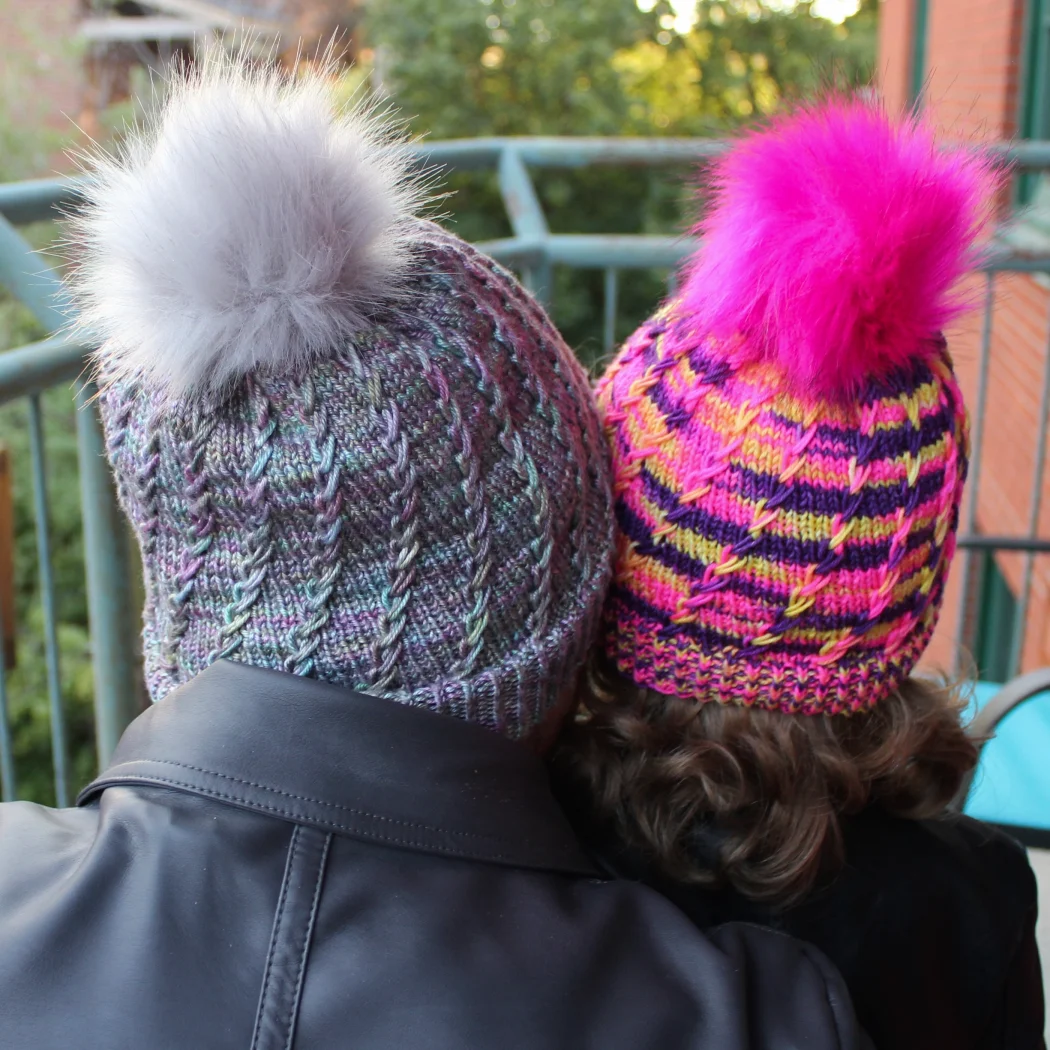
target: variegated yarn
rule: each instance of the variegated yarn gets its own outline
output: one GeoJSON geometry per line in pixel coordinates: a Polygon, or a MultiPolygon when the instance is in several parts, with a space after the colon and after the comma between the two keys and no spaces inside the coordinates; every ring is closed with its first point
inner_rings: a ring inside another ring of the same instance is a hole
{"type": "Polygon", "coordinates": [[[683,290],[632,336],[598,386],[612,452],[618,541],[603,647],[619,671],[640,685],[681,697],[808,715],[869,710],[907,677],[930,639],[943,597],[967,466],[967,419],[940,326],[958,314],[955,285],[972,263],[971,247],[986,215],[997,178],[989,163],[966,149],[944,150],[920,117],[894,119],[862,99],[833,101],[794,112],[743,138],[715,167],[713,205],[700,230],[705,242],[687,268],[683,290]]]}
{"type": "MultiPolygon", "coordinates": [[[[354,293],[344,285],[310,299],[311,330],[341,333],[326,349],[297,336],[295,353],[282,360],[279,346],[258,355],[259,365],[232,376],[222,363],[179,372],[203,378],[191,388],[165,380],[166,361],[154,355],[138,373],[128,365],[138,358],[115,341],[127,337],[129,309],[151,311],[153,303],[122,301],[120,322],[99,351],[102,414],[121,499],[141,544],[146,586],[144,651],[149,690],[155,701],[220,657],[318,678],[445,712],[519,738],[570,703],[578,669],[594,640],[608,582],[612,529],[607,454],[587,377],[540,307],[496,264],[435,225],[398,214],[396,247],[407,249],[388,276],[385,298],[372,265],[366,302],[335,318],[354,293]]],[[[221,75],[240,77],[231,108],[242,123],[240,136],[212,135],[212,165],[196,193],[214,192],[216,172],[234,171],[231,193],[247,177],[237,147],[254,134],[261,164],[281,113],[258,119],[252,107],[273,104],[274,87],[228,68],[221,75]]],[[[241,242],[223,232],[221,264],[261,278],[251,295],[271,295],[273,272],[280,277],[277,336],[285,337],[302,313],[289,295],[280,242],[272,259],[239,267],[241,242]]],[[[183,235],[204,250],[211,236],[188,204],[183,235]]],[[[106,319],[105,287],[92,284],[94,316],[106,319]]],[[[329,229],[324,262],[340,247],[341,228],[329,229]]],[[[166,335],[158,323],[153,340],[179,349],[177,329],[166,335]]],[[[228,331],[241,359],[250,355],[240,332],[228,331]]],[[[221,302],[209,301],[219,331],[226,331],[221,302]]],[[[86,235],[102,224],[89,199],[86,235]]],[[[296,212],[296,200],[255,203],[296,212]]],[[[269,224],[278,233],[297,221],[292,214],[269,224]]],[[[166,278],[162,259],[150,279],[161,288],[166,278]]],[[[233,306],[262,316],[255,298],[233,306]]],[[[296,255],[289,264],[309,276],[309,262],[296,255]]],[[[158,318],[170,316],[171,301],[158,304],[158,318]]],[[[207,82],[182,88],[185,93],[215,87],[207,82]]],[[[201,221],[221,213],[212,203],[201,221]]],[[[359,148],[377,149],[372,135],[359,148]]]]}

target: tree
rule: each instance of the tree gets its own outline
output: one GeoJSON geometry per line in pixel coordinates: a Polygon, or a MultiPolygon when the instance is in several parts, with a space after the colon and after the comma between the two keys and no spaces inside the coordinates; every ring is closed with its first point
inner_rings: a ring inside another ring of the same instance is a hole
{"type": "MultiPolygon", "coordinates": [[[[698,0],[694,25],[680,34],[668,0],[658,0],[645,11],[633,0],[373,0],[366,10],[365,37],[374,49],[373,79],[408,119],[413,130],[434,139],[491,135],[721,135],[755,116],[771,112],[786,98],[810,95],[828,82],[852,87],[869,81],[874,58],[875,0],[866,0],[862,11],[840,27],[812,15],[808,0],[791,11],[775,10],[759,0],[698,0]]],[[[687,172],[591,169],[540,173],[537,186],[553,231],[610,233],[678,231],[691,205],[687,172]]],[[[557,273],[554,318],[585,361],[593,362],[602,313],[602,278],[600,273],[557,273]]],[[[506,236],[509,232],[493,176],[456,175],[447,184],[455,192],[445,205],[459,232],[470,240],[506,236]]],[[[664,289],[665,274],[633,271],[621,284],[621,337],[652,308],[664,289]]]]}
{"type": "Polygon", "coordinates": [[[869,84],[874,67],[876,5],[873,0],[840,26],[813,15],[811,2],[802,2],[789,11],[771,9],[757,0],[700,0],[693,27],[679,35],[664,31],[660,40],[643,42],[613,58],[633,100],[634,116],[644,118],[658,132],[673,129],[675,134],[710,135],[774,111],[784,100],[808,98],[828,86],[851,89],[869,84]]]}
{"type": "MultiPolygon", "coordinates": [[[[93,688],[85,589],[74,408],[71,388],[65,385],[46,392],[41,398],[47,458],[50,532],[57,613],[62,692],[66,713],[73,791],[86,783],[94,772],[95,755],[92,710],[93,688]]],[[[22,399],[0,407],[0,443],[9,447],[14,491],[17,666],[8,675],[9,716],[13,734],[19,797],[43,803],[54,802],[43,620],[40,598],[27,403],[22,399]]],[[[46,127],[44,102],[25,97],[28,56],[14,54],[0,77],[0,181],[13,181],[51,172],[53,154],[64,144],[62,135],[46,127]],[[30,118],[16,121],[12,114],[28,107],[30,118]]],[[[29,310],[0,288],[0,351],[30,343],[46,334],[29,310]]],[[[56,239],[56,224],[44,221],[21,230],[33,247],[42,249],[56,239]]],[[[73,58],[55,44],[56,60],[73,58]]]]}
{"type": "Polygon", "coordinates": [[[640,12],[635,0],[602,0],[601,4],[576,0],[373,0],[367,15],[367,32],[378,48],[381,82],[405,111],[426,124],[426,132],[435,138],[493,135],[566,134],[621,135],[642,129],[633,127],[623,83],[611,60],[618,52],[654,38],[659,29],[659,16],[671,10],[663,0],[649,13],[640,12]]]}

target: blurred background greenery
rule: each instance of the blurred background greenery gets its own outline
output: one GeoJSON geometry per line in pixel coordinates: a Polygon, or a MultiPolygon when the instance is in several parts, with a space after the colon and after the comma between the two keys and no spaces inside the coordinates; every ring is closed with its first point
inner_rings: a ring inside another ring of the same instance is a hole
{"type": "MultiPolygon", "coordinates": [[[[344,94],[371,89],[398,108],[413,132],[434,139],[503,135],[649,136],[719,136],[776,110],[786,100],[810,96],[829,86],[864,88],[872,79],[878,0],[491,0],[349,0],[358,63],[345,74],[344,94]]],[[[67,706],[74,788],[86,782],[93,772],[92,691],[71,391],[57,388],[43,397],[63,698],[67,706]]],[[[25,403],[0,407],[0,441],[10,450],[15,484],[17,665],[7,679],[21,798],[53,801],[46,685],[25,403]]],[[[537,186],[553,232],[664,233],[680,230],[698,210],[688,171],[629,167],[537,172],[537,186]]],[[[32,54],[6,46],[0,84],[0,182],[51,175],[63,148],[78,141],[73,124],[62,125],[27,85],[42,52],[55,70],[75,66],[83,60],[82,45],[59,36],[33,42],[32,54]]],[[[556,270],[553,318],[588,366],[599,367],[602,300],[601,272],[556,270]]],[[[461,173],[446,178],[443,210],[456,232],[472,241],[510,234],[494,173],[461,173]]],[[[622,338],[650,311],[665,289],[666,274],[638,270],[622,277],[617,337],[622,338]]],[[[27,311],[0,291],[0,350],[19,346],[45,335],[27,311]]],[[[135,109],[126,101],[102,113],[94,134],[113,138],[135,109]]],[[[25,230],[34,246],[45,249],[57,235],[52,223],[25,230]]]]}

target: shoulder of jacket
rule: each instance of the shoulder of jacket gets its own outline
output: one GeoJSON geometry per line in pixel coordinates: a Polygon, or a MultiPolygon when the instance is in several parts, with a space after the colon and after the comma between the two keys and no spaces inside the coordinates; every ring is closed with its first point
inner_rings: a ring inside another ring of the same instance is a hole
{"type": "Polygon", "coordinates": [[[922,824],[943,839],[972,854],[981,865],[992,869],[997,876],[1014,876],[1035,886],[1034,875],[1024,846],[1003,829],[964,815],[951,814],[934,821],[924,821],[922,824]]]}

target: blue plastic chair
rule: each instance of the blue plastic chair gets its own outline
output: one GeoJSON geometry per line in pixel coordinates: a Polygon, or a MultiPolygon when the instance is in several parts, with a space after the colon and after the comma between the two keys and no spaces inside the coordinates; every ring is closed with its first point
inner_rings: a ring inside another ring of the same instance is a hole
{"type": "Polygon", "coordinates": [[[1043,668],[1018,677],[1003,686],[984,682],[976,684],[973,700],[973,717],[968,730],[976,738],[985,740],[977,769],[963,786],[955,803],[968,815],[1009,828],[1028,845],[1050,847],[1050,703],[1032,703],[1028,701],[1050,699],[1050,668],[1043,668]]]}

